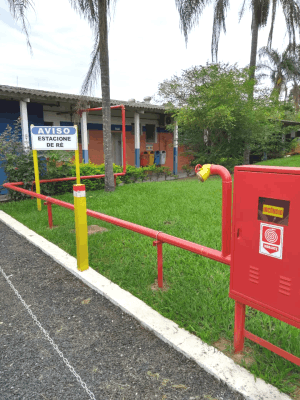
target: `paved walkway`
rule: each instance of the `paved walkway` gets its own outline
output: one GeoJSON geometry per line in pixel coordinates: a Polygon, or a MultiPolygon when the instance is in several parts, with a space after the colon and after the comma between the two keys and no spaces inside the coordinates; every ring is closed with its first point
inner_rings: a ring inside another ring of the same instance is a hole
{"type": "Polygon", "coordinates": [[[236,393],[150,332],[145,329],[135,320],[105,298],[85,284],[28,241],[0,222],[0,266],[4,274],[0,271],[0,396],[1,400],[20,399],[48,400],[87,399],[170,399],[243,400],[244,396],[236,393]],[[83,388],[32,318],[5,278],[7,277],[32,312],[86,385],[90,393],[83,388]]]}

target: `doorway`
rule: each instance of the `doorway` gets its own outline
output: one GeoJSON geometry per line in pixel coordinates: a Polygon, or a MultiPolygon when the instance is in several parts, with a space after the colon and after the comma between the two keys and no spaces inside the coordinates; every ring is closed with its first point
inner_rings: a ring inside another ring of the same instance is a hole
{"type": "Polygon", "coordinates": [[[123,162],[122,161],[122,137],[121,132],[112,132],[112,144],[113,162],[117,165],[118,165],[122,166],[123,162]]]}

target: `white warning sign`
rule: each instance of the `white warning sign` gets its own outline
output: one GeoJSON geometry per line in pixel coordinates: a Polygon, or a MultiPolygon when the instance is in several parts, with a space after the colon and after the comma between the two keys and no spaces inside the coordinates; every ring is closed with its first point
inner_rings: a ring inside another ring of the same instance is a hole
{"type": "Polygon", "coordinates": [[[259,249],[259,253],[262,254],[279,259],[282,259],[283,237],[284,227],[281,227],[264,223],[260,223],[260,234],[259,249]]]}
{"type": "Polygon", "coordinates": [[[77,142],[77,132],[76,127],[72,126],[31,126],[31,130],[32,148],[34,150],[77,150],[78,147],[77,142]]]}

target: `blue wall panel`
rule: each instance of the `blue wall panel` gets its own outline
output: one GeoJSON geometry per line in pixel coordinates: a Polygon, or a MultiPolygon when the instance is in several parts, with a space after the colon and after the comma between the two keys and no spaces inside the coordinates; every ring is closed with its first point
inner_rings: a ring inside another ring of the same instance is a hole
{"type": "MultiPolygon", "coordinates": [[[[13,129],[15,120],[20,116],[20,111],[19,102],[17,101],[12,101],[0,100],[0,135],[3,133],[7,126],[8,125],[10,125],[13,129]]],[[[21,139],[21,134],[20,137],[21,139]]]]}
{"type": "MultiPolygon", "coordinates": [[[[19,118],[20,114],[20,105],[19,101],[0,100],[0,136],[9,124],[14,129],[14,122],[19,118]]],[[[43,126],[44,125],[43,114],[43,105],[34,103],[27,103],[29,130],[30,134],[30,126],[31,124],[43,126]]],[[[0,165],[0,195],[8,194],[8,191],[1,186],[6,178],[6,176],[3,169],[0,165]]],[[[22,135],[21,128],[18,137],[19,140],[22,141],[22,135]]],[[[31,143],[31,138],[29,134],[30,141],[31,143]]]]}
{"type": "MultiPolygon", "coordinates": [[[[14,101],[0,100],[0,135],[3,133],[7,126],[8,125],[10,125],[13,129],[14,127],[14,123],[16,119],[20,116],[20,110],[19,103],[18,101],[14,101]]],[[[6,178],[6,175],[3,168],[1,168],[1,160],[0,162],[0,195],[4,195],[8,194],[8,190],[3,188],[3,183],[6,178]]],[[[19,140],[21,140],[21,133],[20,131],[19,140]]]]}

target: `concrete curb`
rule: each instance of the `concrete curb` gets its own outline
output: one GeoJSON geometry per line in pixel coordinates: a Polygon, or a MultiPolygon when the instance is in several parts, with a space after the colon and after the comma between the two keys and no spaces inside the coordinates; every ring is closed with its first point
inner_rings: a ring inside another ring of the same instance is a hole
{"type": "Polygon", "coordinates": [[[136,319],[145,327],[152,332],[162,340],[190,359],[194,360],[198,365],[233,389],[245,396],[246,400],[291,400],[291,398],[285,394],[279,392],[279,390],[261,379],[255,379],[253,375],[245,369],[236,364],[229,358],[215,348],[204,343],[198,338],[181,328],[174,322],[162,316],[146,304],[90,268],[87,271],[81,272],[77,270],[77,260],[55,245],[22,224],[4,212],[0,210],[0,220],[17,233],[24,237],[30,242],[36,246],[55,261],[96,291],[104,296],[128,314],[132,316],[136,319]]]}

